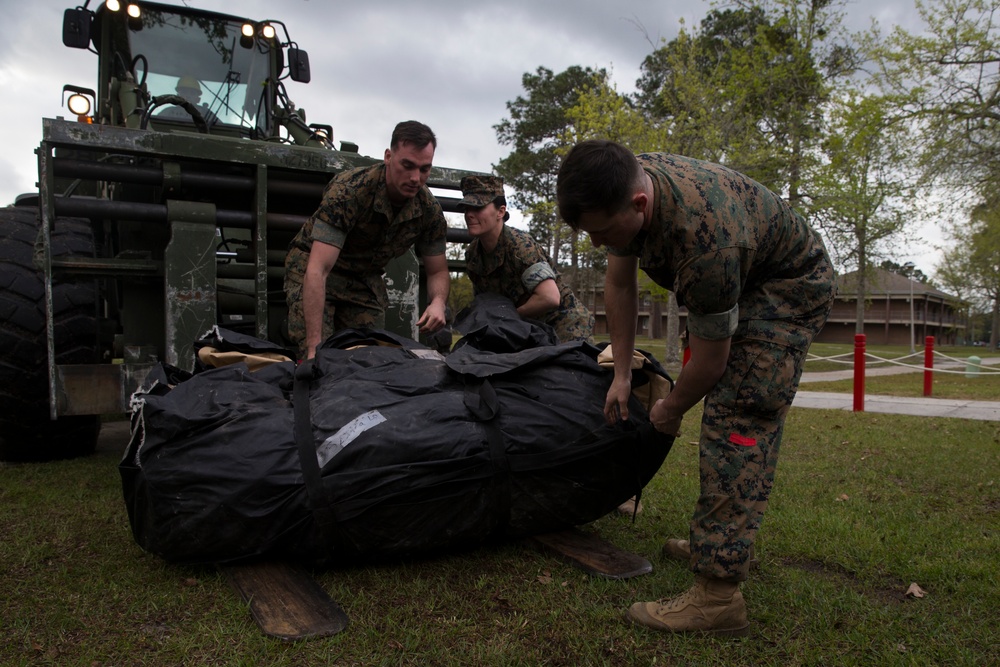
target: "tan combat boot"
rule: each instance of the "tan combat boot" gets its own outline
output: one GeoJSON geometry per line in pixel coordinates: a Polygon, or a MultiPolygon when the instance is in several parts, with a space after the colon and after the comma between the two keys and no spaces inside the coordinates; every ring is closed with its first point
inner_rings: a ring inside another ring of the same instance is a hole
{"type": "MultiPolygon", "coordinates": [[[[690,544],[688,540],[669,538],[662,548],[662,553],[663,557],[682,561],[689,564],[691,559],[690,544]]],[[[749,551],[748,566],[749,569],[757,569],[760,565],[760,561],[756,557],[755,552],[755,548],[752,544],[749,551]]]]}
{"type": "Polygon", "coordinates": [[[749,626],[744,599],[739,589],[739,583],[698,576],[692,588],[675,598],[653,602],[639,602],[632,605],[627,614],[629,621],[660,631],[681,633],[696,632],[725,636],[740,636],[746,633],[749,626]]]}
{"type": "Polygon", "coordinates": [[[619,513],[630,517],[638,514],[642,512],[643,508],[640,499],[639,501],[635,495],[629,499],[623,502],[616,508],[619,513]]]}

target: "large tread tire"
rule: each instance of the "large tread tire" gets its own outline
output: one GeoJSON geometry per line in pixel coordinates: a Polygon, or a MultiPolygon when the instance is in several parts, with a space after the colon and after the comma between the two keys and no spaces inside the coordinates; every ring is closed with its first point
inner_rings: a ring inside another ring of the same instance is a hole
{"type": "MultiPolygon", "coordinates": [[[[49,416],[45,299],[43,274],[35,266],[33,258],[39,226],[37,209],[9,207],[0,209],[0,461],[42,461],[75,457],[94,453],[100,429],[100,416],[65,416],[53,422],[49,416]]],[[[93,280],[53,284],[54,328],[58,363],[93,363],[96,359],[96,287],[93,280]]],[[[65,218],[57,221],[51,240],[52,256],[76,255],[93,256],[95,243],[89,221],[65,218]]]]}

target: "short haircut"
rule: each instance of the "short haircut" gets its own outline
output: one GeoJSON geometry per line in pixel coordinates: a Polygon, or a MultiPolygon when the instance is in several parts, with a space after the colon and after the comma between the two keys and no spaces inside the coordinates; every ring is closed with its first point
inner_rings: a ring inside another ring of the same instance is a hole
{"type": "Polygon", "coordinates": [[[644,172],[634,154],[624,146],[613,141],[596,139],[581,142],[571,149],[561,164],[557,179],[557,202],[560,215],[573,229],[577,229],[581,215],[588,212],[598,212],[612,216],[628,206],[644,172]]]}
{"type": "Polygon", "coordinates": [[[411,120],[401,122],[397,124],[392,134],[390,145],[390,150],[396,150],[401,144],[406,143],[413,145],[416,149],[422,149],[429,144],[437,149],[436,137],[432,130],[426,124],[411,120]]]}

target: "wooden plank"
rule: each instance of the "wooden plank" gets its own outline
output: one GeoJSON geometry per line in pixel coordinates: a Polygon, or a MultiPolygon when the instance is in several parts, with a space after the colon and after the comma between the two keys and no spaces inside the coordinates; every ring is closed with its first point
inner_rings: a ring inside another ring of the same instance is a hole
{"type": "Polygon", "coordinates": [[[596,534],[574,528],[557,532],[533,536],[529,540],[542,549],[558,555],[591,575],[612,579],[626,579],[651,573],[653,568],[650,561],[636,554],[621,549],[596,534]]]}
{"type": "Polygon", "coordinates": [[[278,562],[261,562],[223,566],[222,570],[233,587],[249,605],[253,619],[266,635],[289,641],[303,639],[332,636],[344,630],[348,624],[348,617],[340,607],[312,577],[300,567],[278,562]]]}

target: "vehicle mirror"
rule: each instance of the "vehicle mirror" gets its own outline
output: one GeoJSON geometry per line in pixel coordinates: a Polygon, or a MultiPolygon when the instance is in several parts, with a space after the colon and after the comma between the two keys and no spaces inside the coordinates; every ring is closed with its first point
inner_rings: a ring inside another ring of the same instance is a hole
{"type": "Polygon", "coordinates": [[[288,48],[288,64],[291,79],[298,82],[305,83],[309,83],[311,78],[308,55],[306,51],[295,48],[288,48]]]}
{"type": "Polygon", "coordinates": [[[64,11],[63,32],[62,40],[65,46],[72,48],[78,48],[85,49],[89,47],[90,43],[90,30],[92,18],[92,13],[85,9],[76,8],[78,9],[68,9],[64,11]]]}

